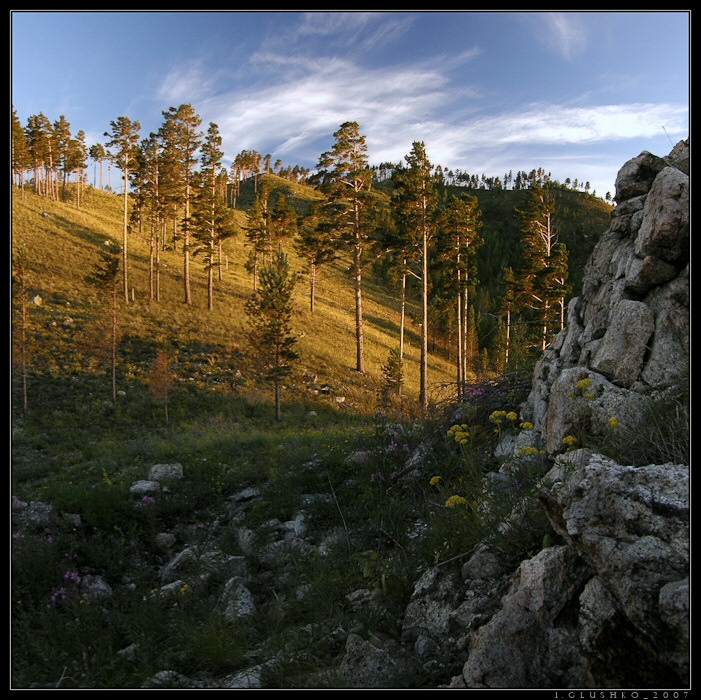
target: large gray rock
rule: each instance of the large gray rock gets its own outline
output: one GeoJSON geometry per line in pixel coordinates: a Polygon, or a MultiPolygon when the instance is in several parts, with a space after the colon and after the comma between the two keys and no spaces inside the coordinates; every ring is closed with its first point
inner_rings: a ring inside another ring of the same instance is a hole
{"type": "MultiPolygon", "coordinates": [[[[688,593],[690,527],[689,520],[689,465],[663,464],[637,468],[622,466],[606,458],[581,451],[560,456],[545,480],[552,485],[541,493],[553,526],[596,574],[597,586],[606,590],[605,613],[588,613],[591,624],[582,626],[584,647],[602,657],[618,658],[621,665],[626,655],[614,648],[630,635],[635,641],[638,654],[648,659],[650,678],[639,680],[646,684],[656,677],[660,685],[687,684],[689,679],[689,648],[685,641],[689,638],[688,593]],[[629,630],[623,636],[615,631],[619,628],[629,630]]],[[[618,674],[618,683],[624,676],[624,668],[607,668],[601,683],[618,674]]],[[[588,611],[599,606],[590,589],[588,611]]],[[[589,672],[590,678],[596,678],[594,664],[589,672]]]]}
{"type": "Polygon", "coordinates": [[[576,628],[566,616],[559,617],[581,587],[589,572],[578,560],[577,552],[565,546],[546,548],[535,557],[522,563],[514,576],[510,590],[503,598],[500,611],[474,635],[471,642],[469,656],[463,670],[464,683],[470,688],[508,688],[557,687],[566,680],[566,687],[576,687],[584,678],[582,669],[572,660],[578,658],[576,628]]]}

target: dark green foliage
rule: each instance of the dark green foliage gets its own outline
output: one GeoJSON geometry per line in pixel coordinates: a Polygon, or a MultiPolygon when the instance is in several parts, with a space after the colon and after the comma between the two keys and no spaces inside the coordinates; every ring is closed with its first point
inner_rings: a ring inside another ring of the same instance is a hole
{"type": "Polygon", "coordinates": [[[296,276],[291,273],[286,257],[280,250],[273,263],[264,267],[260,274],[260,285],[246,305],[246,311],[251,327],[249,341],[265,379],[273,383],[275,388],[276,418],[281,420],[280,395],[282,381],[292,372],[292,363],[300,357],[293,348],[297,340],[291,333],[292,295],[296,282],[296,276]]]}
{"type": "Polygon", "coordinates": [[[94,270],[90,272],[86,278],[86,281],[96,286],[106,288],[111,290],[115,282],[119,270],[121,247],[116,243],[112,241],[107,241],[103,247],[98,250],[99,260],[94,270]]]}

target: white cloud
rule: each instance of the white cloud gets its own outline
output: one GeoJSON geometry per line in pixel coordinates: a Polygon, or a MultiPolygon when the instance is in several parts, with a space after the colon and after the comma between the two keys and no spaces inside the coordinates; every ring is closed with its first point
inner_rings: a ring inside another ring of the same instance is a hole
{"type": "Polygon", "coordinates": [[[205,69],[201,61],[197,61],[192,63],[174,68],[166,75],[157,91],[158,99],[163,101],[169,105],[178,105],[184,103],[195,104],[210,95],[217,78],[217,74],[205,69]]]}
{"type": "MultiPolygon", "coordinates": [[[[610,189],[620,163],[610,152],[616,142],[660,136],[663,127],[674,137],[688,136],[688,107],[684,105],[644,103],[588,104],[593,95],[585,93],[565,104],[546,102],[506,107],[492,114],[494,99],[472,84],[465,67],[482,52],[477,48],[416,63],[408,61],[394,67],[364,68],[355,53],[349,59],[314,46],[317,56],[305,51],[276,51],[269,44],[251,55],[249,67],[239,74],[255,78],[255,84],[237,84],[233,90],[196,102],[204,122],[215,121],[219,125],[228,157],[243,149],[265,150],[287,162],[313,168],[322,150],[332,146],[332,134],[344,121],[357,121],[367,139],[370,162],[397,162],[409,152],[414,140],[423,141],[433,164],[494,175],[519,168],[519,157],[526,168],[556,166],[565,168],[567,176],[606,183],[598,186],[610,189]],[[585,157],[581,148],[587,144],[601,144],[601,155],[585,157]],[[564,155],[553,156],[554,147],[566,148],[564,155]],[[457,84],[451,76],[458,70],[462,73],[457,84]]],[[[373,36],[371,29],[386,29],[390,23],[376,21],[382,13],[312,13],[286,37],[294,48],[302,47],[306,37],[331,37],[334,43],[345,37],[349,43],[373,36]]],[[[579,13],[530,13],[524,21],[539,23],[540,39],[554,42],[562,56],[574,56],[586,44],[579,13]]],[[[171,75],[169,83],[191,95],[195,83],[201,94],[209,88],[197,66],[171,75]]]]}
{"type": "Polygon", "coordinates": [[[375,48],[394,42],[405,33],[414,21],[414,17],[403,13],[365,12],[306,12],[301,23],[293,25],[276,43],[279,47],[284,41],[284,46],[289,50],[303,49],[309,45],[310,40],[317,41],[321,39],[332,40],[334,51],[343,48],[354,47],[354,51],[375,48]]]}
{"type": "Polygon", "coordinates": [[[522,25],[527,28],[532,37],[568,61],[582,54],[586,47],[587,43],[586,13],[576,12],[527,12],[513,13],[514,18],[522,25]]]}
{"type": "Polygon", "coordinates": [[[544,37],[548,43],[567,60],[581,54],[586,46],[586,32],[581,20],[581,15],[575,13],[549,12],[542,15],[545,24],[544,37]]]}
{"type": "Polygon", "coordinates": [[[542,144],[579,144],[657,135],[662,131],[661,124],[674,133],[679,134],[687,131],[688,109],[684,106],[661,104],[594,105],[587,107],[572,107],[554,104],[538,104],[530,105],[520,112],[481,119],[466,126],[483,143],[498,145],[519,143],[542,144]]]}

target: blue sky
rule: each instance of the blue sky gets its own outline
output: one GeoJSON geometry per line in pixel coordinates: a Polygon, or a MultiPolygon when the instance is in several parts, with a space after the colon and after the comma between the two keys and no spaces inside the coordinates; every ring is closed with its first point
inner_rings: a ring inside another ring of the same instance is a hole
{"type": "Polygon", "coordinates": [[[41,112],[53,122],[64,114],[74,134],[84,130],[87,145],[107,141],[103,135],[120,115],[140,122],[142,138],[159,129],[166,109],[190,102],[202,119],[203,132],[211,121],[219,125],[228,164],[242,149],[273,155],[273,160],[314,169],[321,153],[333,145],[333,134],[344,121],[357,121],[367,141],[369,163],[396,162],[411,151],[413,141],[423,141],[432,164],[492,177],[542,167],[556,179],[587,181],[599,196],[614,192],[615,176],[625,162],[645,150],[664,156],[676,142],[689,135],[690,12],[284,12],[60,12],[12,11],[12,102],[23,125],[29,116],[41,112]]]}

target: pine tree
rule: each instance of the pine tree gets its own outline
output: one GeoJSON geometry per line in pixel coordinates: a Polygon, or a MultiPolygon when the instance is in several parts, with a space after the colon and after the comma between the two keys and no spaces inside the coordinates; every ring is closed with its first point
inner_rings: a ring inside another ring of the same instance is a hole
{"type": "Polygon", "coordinates": [[[280,194],[277,199],[272,209],[271,216],[271,224],[273,244],[277,246],[278,252],[282,251],[283,242],[290,239],[294,239],[298,230],[298,214],[288,201],[284,194],[280,194]]]}
{"type": "Polygon", "coordinates": [[[501,312],[505,315],[504,346],[504,371],[509,371],[511,360],[511,347],[515,315],[519,312],[524,302],[524,290],[520,280],[515,274],[511,267],[505,267],[502,274],[503,290],[500,303],[501,312]]]}
{"type": "Polygon", "coordinates": [[[558,244],[558,227],[555,191],[552,183],[548,182],[544,185],[538,184],[537,175],[533,175],[533,184],[529,191],[528,203],[526,209],[519,212],[522,223],[524,254],[520,277],[528,304],[535,311],[541,328],[540,337],[540,349],[544,350],[552,333],[553,327],[557,322],[556,317],[557,306],[561,308],[561,318],[564,319],[564,298],[567,292],[567,253],[564,244],[558,244]]]}
{"type": "Polygon", "coordinates": [[[93,187],[97,186],[96,170],[99,163],[100,170],[99,189],[104,190],[103,177],[103,164],[107,157],[105,149],[103,145],[99,143],[97,143],[90,146],[88,150],[89,156],[93,161],[94,167],[93,187]]]}
{"type": "Polygon", "coordinates": [[[26,140],[29,156],[34,173],[34,190],[36,194],[56,200],[56,194],[54,169],[56,160],[56,140],[52,124],[42,112],[37,115],[31,115],[28,119],[25,131],[26,140]]]}
{"type": "Polygon", "coordinates": [[[427,158],[424,142],[414,142],[411,152],[405,157],[407,167],[398,170],[395,176],[395,188],[393,202],[399,230],[407,241],[406,250],[417,250],[416,258],[419,271],[413,273],[421,280],[421,342],[420,365],[420,404],[423,411],[428,409],[428,305],[429,283],[429,247],[436,229],[436,209],[437,205],[436,178],[431,164],[427,158]]]}
{"type": "Polygon", "coordinates": [[[164,213],[160,191],[160,171],[161,145],[156,135],[152,133],[148,138],[142,140],[139,146],[137,157],[136,182],[136,196],[142,203],[148,217],[149,267],[149,299],[160,301],[160,238],[164,221],[164,213]]]}
{"type": "Polygon", "coordinates": [[[71,136],[70,125],[65,116],[61,115],[54,123],[53,127],[57,148],[57,164],[62,174],[61,183],[61,200],[66,202],[66,189],[68,176],[71,171],[70,153],[72,136],[71,136]]]}
{"type": "Polygon", "coordinates": [[[212,311],[213,305],[214,270],[218,263],[217,253],[220,241],[227,236],[232,226],[229,216],[227,204],[219,186],[219,173],[224,153],[221,149],[222,140],[217,125],[211,121],[201,151],[201,168],[198,179],[198,185],[193,203],[192,231],[198,243],[195,253],[204,252],[205,270],[207,274],[208,309],[212,311]]]}
{"type": "Polygon", "coordinates": [[[368,166],[366,142],[357,122],[344,122],[334,134],[335,141],[331,150],[320,154],[314,181],[327,199],[323,207],[323,216],[333,223],[335,236],[350,245],[353,251],[353,267],[355,294],[356,368],[360,374],[365,374],[362,300],[363,248],[369,236],[369,228],[365,219],[373,171],[368,166]]]}
{"type": "Polygon", "coordinates": [[[199,130],[201,119],[190,104],[182,104],[177,108],[171,107],[163,113],[164,122],[159,132],[164,146],[164,160],[170,197],[175,211],[182,207],[183,215],[182,224],[183,246],[183,271],[184,301],[187,305],[192,303],[190,280],[191,225],[192,181],[194,169],[197,163],[196,153],[201,144],[201,134],[199,130]]]}
{"type": "Polygon", "coordinates": [[[24,199],[24,193],[25,171],[30,165],[29,151],[25,132],[22,126],[15,109],[13,105],[12,109],[11,126],[11,158],[13,178],[17,178],[16,184],[21,190],[21,195],[24,199]]]}
{"type": "Polygon", "coordinates": [[[310,211],[301,218],[298,228],[298,234],[294,244],[297,254],[305,260],[309,267],[310,293],[310,311],[314,314],[317,273],[320,266],[334,259],[337,253],[337,245],[331,233],[319,216],[318,205],[312,205],[310,211]]]}
{"type": "Polygon", "coordinates": [[[442,257],[449,259],[455,275],[457,346],[457,375],[458,397],[462,396],[467,380],[471,360],[468,345],[468,339],[475,330],[469,320],[470,298],[470,291],[477,283],[476,253],[483,241],[478,232],[482,225],[477,197],[464,193],[458,196],[450,194],[440,216],[442,257]]]}
{"type": "Polygon", "coordinates": [[[401,396],[401,391],[404,384],[404,377],[403,360],[400,354],[399,347],[390,350],[386,363],[382,367],[381,373],[382,389],[383,399],[388,400],[391,395],[401,396]]]}
{"type": "Polygon", "coordinates": [[[127,251],[129,174],[137,165],[136,158],[138,151],[137,146],[139,137],[140,123],[136,121],[132,122],[127,116],[121,116],[115,121],[110,122],[112,129],[111,133],[105,132],[105,136],[111,138],[106,147],[116,149],[115,157],[118,167],[122,172],[124,184],[123,191],[123,235],[122,244],[123,266],[123,280],[125,303],[129,302],[128,285],[128,256],[127,251]]]}
{"type": "Polygon", "coordinates": [[[270,186],[264,183],[246,214],[247,222],[245,228],[245,234],[249,252],[245,267],[248,272],[253,275],[253,288],[255,292],[258,287],[259,267],[263,264],[270,262],[273,248],[271,225],[271,213],[269,207],[270,186]]]}
{"type": "MultiPolygon", "coordinates": [[[[400,228],[391,203],[390,206],[378,207],[377,220],[373,242],[377,257],[382,259],[382,263],[386,274],[392,282],[399,284],[400,292],[399,352],[400,358],[404,358],[404,346],[406,315],[407,279],[411,272],[411,266],[415,261],[417,252],[410,237],[406,235],[406,231],[400,228]]],[[[401,166],[396,166],[399,172],[401,166]]]]}
{"type": "Polygon", "coordinates": [[[87,167],[88,152],[85,141],[85,132],[81,130],[76,134],[76,138],[71,140],[69,155],[69,166],[70,172],[75,172],[76,178],[76,206],[80,209],[84,179],[83,173],[87,167]]]}
{"type": "MultiPolygon", "coordinates": [[[[117,347],[119,334],[117,294],[118,286],[117,282],[120,260],[120,248],[118,244],[107,241],[104,248],[100,250],[100,261],[94,270],[87,276],[86,281],[94,285],[100,290],[104,292],[111,301],[109,314],[110,330],[111,380],[112,386],[112,399],[116,400],[116,379],[117,347]]],[[[100,328],[101,334],[104,329],[100,328]]]]}
{"type": "Polygon", "coordinates": [[[298,353],[293,349],[297,339],[291,334],[292,296],[297,277],[291,273],[287,258],[284,253],[278,252],[273,262],[263,267],[260,272],[260,283],[258,288],[246,303],[245,309],[250,325],[249,342],[255,356],[261,367],[265,379],[274,384],[276,420],[281,421],[281,393],[282,383],[292,370],[292,363],[298,359],[298,353]]]}

